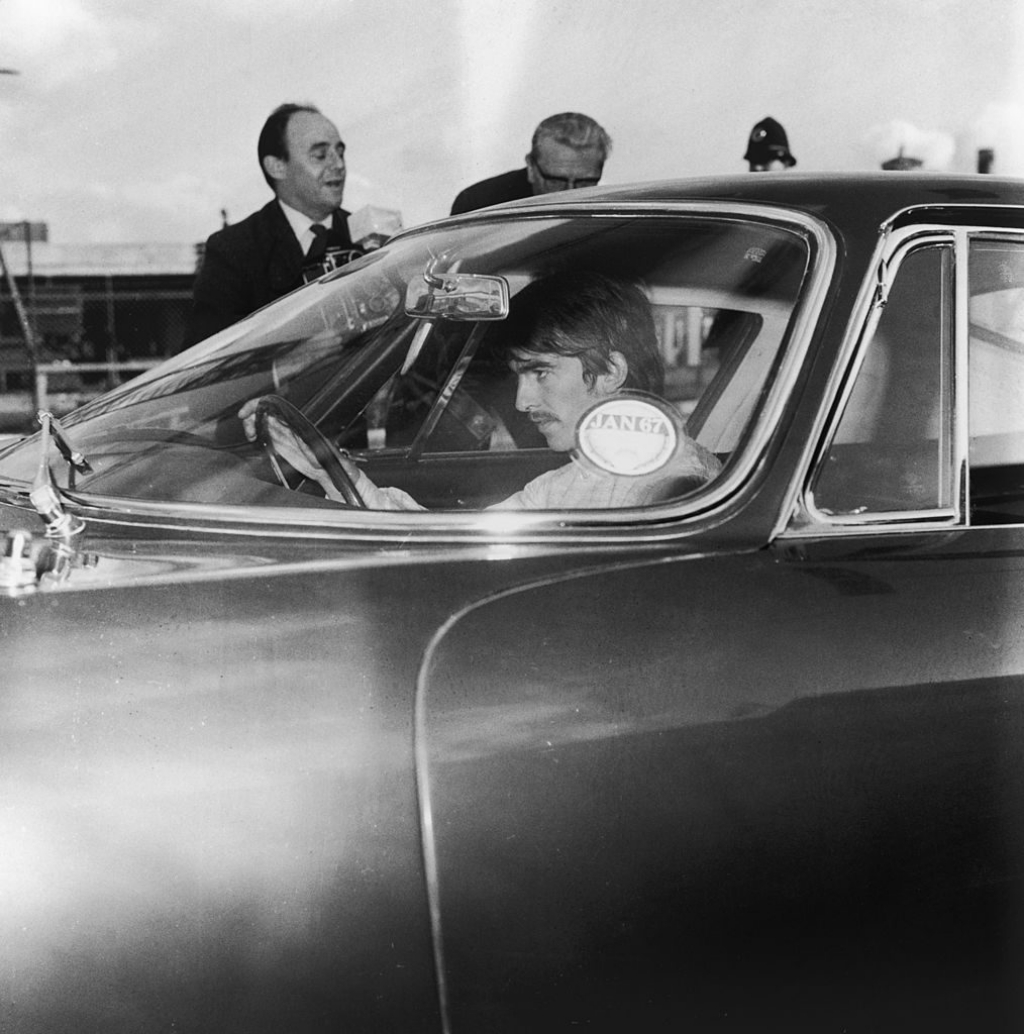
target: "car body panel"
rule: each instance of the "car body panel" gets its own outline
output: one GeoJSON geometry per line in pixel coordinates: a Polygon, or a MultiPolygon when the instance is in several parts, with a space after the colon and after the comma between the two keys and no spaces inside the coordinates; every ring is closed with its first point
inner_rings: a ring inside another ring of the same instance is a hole
{"type": "Polygon", "coordinates": [[[422,743],[439,882],[438,903],[452,1031],[604,1029],[669,1026],[685,1000],[686,1018],[701,1030],[866,1029],[1009,1029],[1022,1014],[1020,916],[1024,898],[1024,756],[1018,747],[1024,730],[1024,536],[1015,529],[996,556],[956,535],[941,548],[915,537],[827,551],[787,550],[647,565],[526,588],[469,611],[435,645],[424,674],[422,743]],[[934,587],[955,580],[956,606],[934,587]]]}
{"type": "Polygon", "coordinates": [[[4,692],[5,954],[2,1025],[8,1031],[82,1029],[336,1030],[339,1016],[366,1017],[386,997],[390,1013],[413,1030],[438,1012],[424,890],[412,748],[412,688],[419,655],[413,625],[371,605],[365,571],[348,579],[314,574],[142,586],[128,590],[73,593],[22,599],[17,622],[3,621],[4,668],[21,674],[4,692]]]}

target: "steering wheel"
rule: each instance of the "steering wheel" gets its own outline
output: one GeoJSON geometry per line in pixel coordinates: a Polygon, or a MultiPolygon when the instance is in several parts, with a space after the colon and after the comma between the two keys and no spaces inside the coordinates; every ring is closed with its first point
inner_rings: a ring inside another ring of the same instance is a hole
{"type": "Polygon", "coordinates": [[[346,505],[357,508],[366,508],[366,504],[355,487],[355,483],[344,467],[340,450],[298,409],[282,397],[271,394],[259,398],[255,412],[255,424],[257,441],[269,456],[275,471],[286,488],[290,488],[280,469],[278,453],[274,445],[269,426],[269,418],[274,417],[307,445],[342,496],[346,505]]]}

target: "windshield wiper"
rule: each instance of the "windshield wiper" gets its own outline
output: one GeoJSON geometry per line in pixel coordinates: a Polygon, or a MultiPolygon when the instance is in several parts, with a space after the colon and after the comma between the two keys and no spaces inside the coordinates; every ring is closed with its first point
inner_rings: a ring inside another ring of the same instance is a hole
{"type": "Polygon", "coordinates": [[[40,463],[29,494],[30,502],[45,523],[47,537],[67,539],[81,531],[85,526],[84,521],[67,513],[49,467],[49,454],[51,439],[55,441],[61,454],[69,464],[69,488],[73,488],[73,472],[90,473],[93,469],[83,454],[72,448],[61,425],[50,412],[43,410],[38,413],[38,420],[41,426],[41,440],[40,463]]]}
{"type": "MultiPolygon", "coordinates": [[[[54,415],[48,411],[40,410],[37,415],[37,420],[44,429],[45,435],[47,425],[63,457],[73,469],[83,474],[92,473],[93,469],[86,457],[79,451],[73,448],[62,425],[54,415]]],[[[69,483],[69,487],[73,489],[73,485],[69,483]]]]}

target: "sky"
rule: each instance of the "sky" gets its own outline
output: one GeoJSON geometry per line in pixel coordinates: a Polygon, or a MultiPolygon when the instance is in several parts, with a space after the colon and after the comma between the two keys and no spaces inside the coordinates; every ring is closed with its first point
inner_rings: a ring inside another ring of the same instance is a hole
{"type": "Polygon", "coordinates": [[[399,210],[406,227],[446,215],[457,191],[481,178],[521,166],[537,121],[558,111],[577,110],[596,118],[614,138],[603,182],[612,184],[746,171],[745,144],[753,123],[769,115],[784,124],[799,171],[873,170],[902,147],[930,168],[974,172],[978,147],[994,148],[996,174],[1024,175],[1024,4],[1018,0],[430,0],[123,0],[0,0],[0,65],[20,73],[0,76],[0,221],[46,221],[52,243],[193,243],[220,227],[222,210],[235,222],[270,199],[254,151],[266,114],[283,101],[311,101],[336,123],[346,143],[349,173],[344,206],[352,211],[368,204],[399,210]]]}

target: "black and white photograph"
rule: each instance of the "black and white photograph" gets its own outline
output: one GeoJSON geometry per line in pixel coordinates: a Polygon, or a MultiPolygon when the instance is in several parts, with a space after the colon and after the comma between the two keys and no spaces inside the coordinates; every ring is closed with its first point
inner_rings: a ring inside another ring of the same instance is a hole
{"type": "Polygon", "coordinates": [[[0,0],[0,1034],[1020,1034],[1024,1029],[1024,5],[1015,0],[243,0],[0,0]]]}

